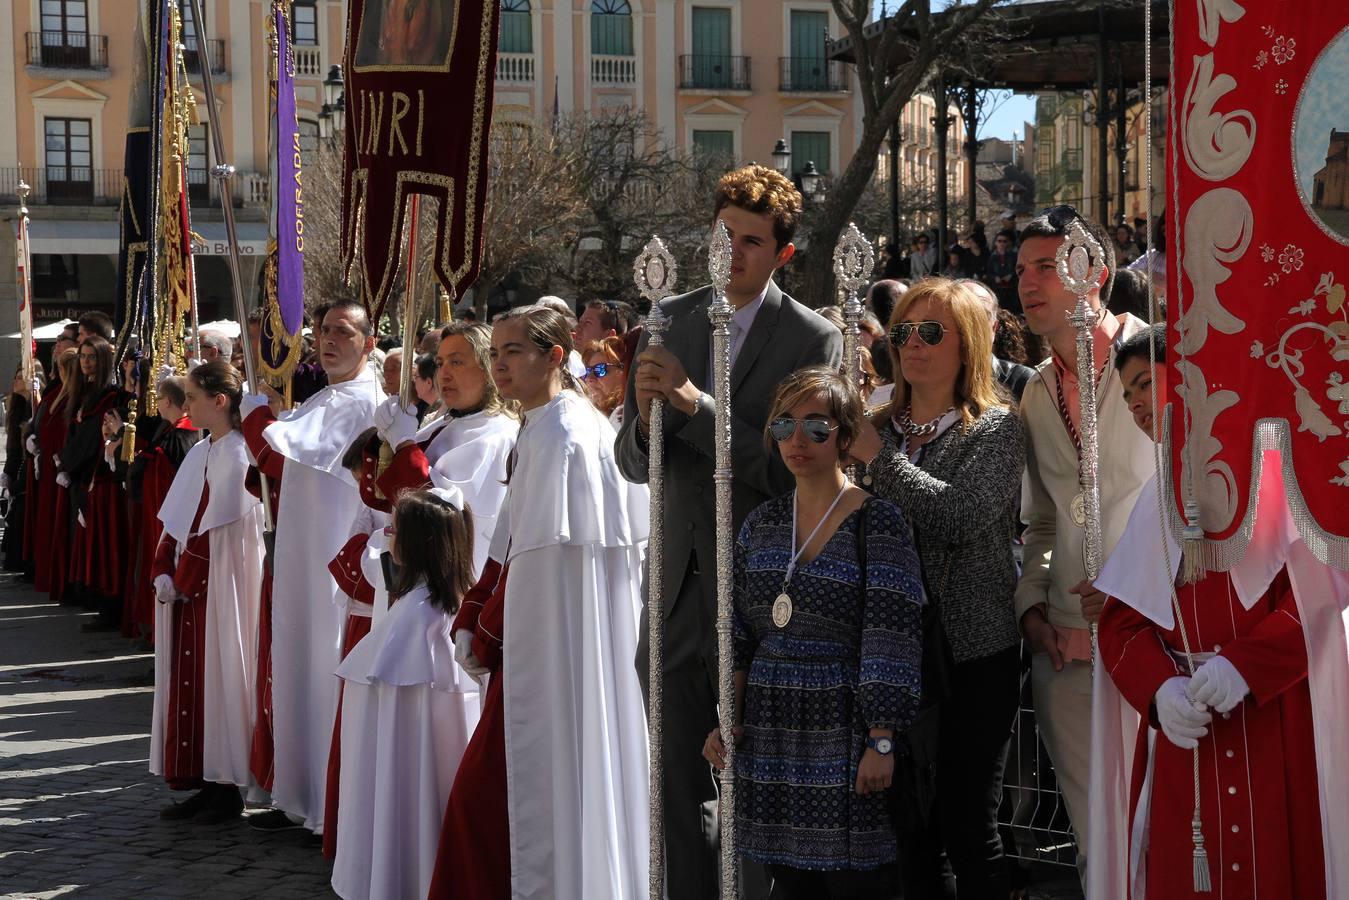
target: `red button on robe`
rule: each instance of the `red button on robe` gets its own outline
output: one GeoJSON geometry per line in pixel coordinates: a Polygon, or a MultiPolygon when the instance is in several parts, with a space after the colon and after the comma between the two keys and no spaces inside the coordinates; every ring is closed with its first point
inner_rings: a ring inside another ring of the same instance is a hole
{"type": "MultiPolygon", "coordinates": [[[[1248,697],[1227,715],[1214,714],[1208,735],[1200,740],[1201,811],[1213,893],[1193,893],[1191,824],[1194,792],[1191,751],[1177,748],[1158,730],[1155,737],[1149,822],[1146,840],[1146,896],[1151,900],[1244,900],[1259,898],[1324,900],[1326,894],[1315,753],[1304,633],[1287,574],[1282,571],[1262,598],[1246,611],[1226,573],[1212,573],[1196,584],[1178,588],[1181,611],[1193,652],[1218,652],[1235,666],[1251,688],[1248,697]]],[[[1099,626],[1099,648],[1104,665],[1123,696],[1142,716],[1132,784],[1133,807],[1137,808],[1147,767],[1147,722],[1157,723],[1151,704],[1160,685],[1183,671],[1168,650],[1181,651],[1180,629],[1166,630],[1114,598],[1107,601],[1099,626]]]]}

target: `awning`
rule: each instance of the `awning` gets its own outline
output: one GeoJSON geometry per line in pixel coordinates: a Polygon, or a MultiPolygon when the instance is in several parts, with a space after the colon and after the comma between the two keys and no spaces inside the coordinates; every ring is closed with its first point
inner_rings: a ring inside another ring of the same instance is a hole
{"type": "MultiPolygon", "coordinates": [[[[32,336],[35,341],[55,341],[69,324],[75,324],[73,319],[64,319],[59,321],[40,326],[34,327],[32,336]]],[[[16,332],[11,334],[3,335],[7,339],[21,339],[21,333],[16,332]]]]}
{"type": "MultiPolygon", "coordinates": [[[[117,255],[119,248],[119,222],[106,221],[32,219],[29,226],[32,252],[36,254],[117,255]]],[[[225,256],[229,251],[223,222],[193,222],[193,230],[204,239],[194,245],[194,253],[204,256],[225,256]]],[[[238,222],[237,229],[241,256],[265,256],[268,239],[268,226],[262,222],[238,222]]]]}

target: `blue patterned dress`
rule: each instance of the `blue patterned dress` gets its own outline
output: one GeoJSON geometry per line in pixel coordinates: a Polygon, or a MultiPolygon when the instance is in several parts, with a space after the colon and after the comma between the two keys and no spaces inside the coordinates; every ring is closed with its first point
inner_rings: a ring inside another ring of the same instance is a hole
{"type": "Polygon", "coordinates": [[[897,844],[883,795],[858,796],[853,789],[869,728],[886,726],[903,732],[916,713],[920,697],[922,581],[909,527],[898,506],[875,497],[845,519],[817,557],[796,569],[789,587],[794,613],[784,629],[774,625],[771,612],[792,553],[792,494],[756,507],[743,524],[735,550],[735,668],[748,674],[741,740],[736,749],[736,837],[739,852],[759,862],[820,871],[871,870],[897,858],[897,844]],[[856,534],[863,515],[867,515],[867,590],[862,593],[856,534]]]}

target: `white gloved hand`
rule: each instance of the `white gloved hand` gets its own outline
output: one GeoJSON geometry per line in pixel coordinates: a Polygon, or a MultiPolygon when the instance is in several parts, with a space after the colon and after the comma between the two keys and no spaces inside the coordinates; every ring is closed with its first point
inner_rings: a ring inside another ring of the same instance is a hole
{"type": "Polygon", "coordinates": [[[1203,704],[1221,713],[1227,713],[1241,703],[1250,691],[1249,685],[1234,665],[1226,657],[1216,655],[1198,667],[1188,686],[1189,697],[1196,703],[1203,704]]]}
{"type": "Polygon", "coordinates": [[[247,393],[241,398],[240,409],[240,414],[242,419],[247,419],[254,411],[268,407],[270,402],[268,397],[264,394],[258,393],[247,393]]]}
{"type": "Polygon", "coordinates": [[[70,476],[66,472],[61,472],[56,475],[55,481],[58,486],[64,488],[69,488],[71,483],[70,476]]]}
{"type": "Polygon", "coordinates": [[[172,577],[165,574],[161,574],[155,578],[153,583],[158,603],[167,604],[175,602],[177,598],[177,592],[172,577]]]}
{"type": "Polygon", "coordinates": [[[25,447],[28,453],[35,456],[36,456],[40,453],[36,437],[35,435],[30,434],[25,441],[25,447]]]}
{"type": "Polygon", "coordinates": [[[409,404],[405,409],[400,404],[397,396],[388,398],[375,409],[374,422],[379,438],[395,449],[403,443],[414,439],[418,428],[418,424],[415,413],[415,404],[409,404]]]}
{"type": "Polygon", "coordinates": [[[1164,682],[1154,697],[1158,721],[1165,736],[1176,746],[1182,749],[1195,749],[1198,745],[1198,740],[1208,734],[1207,726],[1211,720],[1211,714],[1195,706],[1188,695],[1187,687],[1192,679],[1184,676],[1175,676],[1164,682]]]}
{"type": "Polygon", "coordinates": [[[489,674],[489,669],[481,664],[472,651],[471,647],[474,633],[466,629],[460,629],[454,635],[455,656],[456,661],[476,683],[481,684],[483,676],[489,674]]]}

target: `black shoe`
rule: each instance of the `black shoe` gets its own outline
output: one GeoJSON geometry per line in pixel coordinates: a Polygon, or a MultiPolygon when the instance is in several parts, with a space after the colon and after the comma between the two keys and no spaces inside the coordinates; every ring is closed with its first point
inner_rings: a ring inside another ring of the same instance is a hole
{"type": "Polygon", "coordinates": [[[303,823],[293,821],[286,813],[278,809],[248,816],[246,820],[249,826],[257,830],[268,832],[277,832],[304,828],[303,823]]]}
{"type": "Polygon", "coordinates": [[[238,788],[233,785],[223,784],[212,785],[210,802],[193,816],[194,823],[211,825],[237,818],[241,815],[244,805],[238,788]]]}
{"type": "Polygon", "coordinates": [[[170,820],[182,820],[191,818],[198,812],[205,808],[211,799],[211,788],[208,786],[195,794],[187,800],[181,803],[176,802],[166,807],[162,808],[159,815],[161,819],[170,820]]]}

